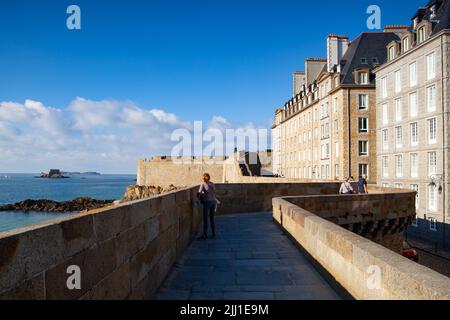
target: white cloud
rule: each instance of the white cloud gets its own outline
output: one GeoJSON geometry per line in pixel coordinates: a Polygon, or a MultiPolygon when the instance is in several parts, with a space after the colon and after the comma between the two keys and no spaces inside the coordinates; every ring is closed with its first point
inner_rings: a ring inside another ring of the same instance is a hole
{"type": "MultiPolygon", "coordinates": [[[[171,133],[178,128],[192,129],[193,124],[161,109],[144,109],[129,101],[104,100],[96,101],[78,97],[63,109],[46,106],[39,101],[27,100],[22,104],[15,102],[0,102],[0,172],[39,172],[53,167],[73,171],[93,170],[103,172],[135,172],[137,159],[141,157],[150,157],[157,154],[170,154],[171,147],[177,143],[170,140],[171,133]]],[[[216,116],[204,127],[218,129],[222,131],[233,126],[228,120],[221,116],[216,116]]],[[[251,123],[239,127],[254,128],[251,123]]]]}

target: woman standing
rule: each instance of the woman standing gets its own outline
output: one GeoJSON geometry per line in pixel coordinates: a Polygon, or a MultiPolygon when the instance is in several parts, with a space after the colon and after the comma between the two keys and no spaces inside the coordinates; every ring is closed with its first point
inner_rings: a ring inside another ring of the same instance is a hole
{"type": "Polygon", "coordinates": [[[203,181],[200,187],[198,192],[198,196],[203,205],[203,235],[199,238],[205,240],[207,239],[208,220],[208,216],[209,216],[212,233],[212,238],[215,238],[215,231],[214,214],[217,204],[215,193],[216,189],[214,183],[210,182],[211,178],[208,173],[204,173],[203,177],[203,181]]]}

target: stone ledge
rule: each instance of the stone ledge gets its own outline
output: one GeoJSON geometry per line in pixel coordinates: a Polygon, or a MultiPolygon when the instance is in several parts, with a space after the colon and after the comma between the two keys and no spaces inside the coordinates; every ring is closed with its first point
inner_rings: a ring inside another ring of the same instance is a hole
{"type": "MultiPolygon", "coordinates": [[[[450,279],[432,270],[417,264],[382,246],[343,228],[312,213],[296,206],[283,198],[273,198],[274,218],[282,227],[356,299],[412,299],[416,300],[428,299],[432,300],[441,299],[450,299],[450,279]],[[378,267],[381,272],[380,287],[371,290],[369,285],[374,278],[370,272],[373,266],[378,267]]],[[[314,197],[319,201],[321,197],[314,197]]],[[[393,198],[398,194],[392,194],[393,198]]]]}

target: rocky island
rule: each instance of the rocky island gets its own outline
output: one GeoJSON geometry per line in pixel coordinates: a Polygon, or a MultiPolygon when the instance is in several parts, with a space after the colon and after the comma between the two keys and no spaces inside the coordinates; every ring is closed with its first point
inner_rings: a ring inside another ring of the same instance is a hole
{"type": "Polygon", "coordinates": [[[0,211],[12,211],[35,212],[47,212],[54,213],[87,211],[96,209],[110,205],[115,205],[120,203],[142,199],[168,193],[182,188],[171,185],[167,188],[163,188],[158,186],[140,186],[134,185],[128,187],[122,199],[120,200],[98,200],[87,197],[81,197],[68,201],[62,201],[60,202],[52,200],[44,199],[37,200],[31,199],[24,200],[13,204],[8,204],[0,206],[0,211]]]}
{"type": "Polygon", "coordinates": [[[70,178],[68,177],[63,175],[59,169],[52,169],[47,173],[41,173],[41,176],[37,176],[36,178],[42,178],[53,179],[57,179],[70,178]]]}
{"type": "Polygon", "coordinates": [[[14,204],[8,204],[0,207],[0,211],[21,211],[28,212],[32,211],[39,212],[77,212],[96,209],[112,204],[115,200],[98,200],[87,197],[81,197],[69,201],[65,201],[61,202],[50,200],[45,199],[37,200],[28,199],[14,204]]]}

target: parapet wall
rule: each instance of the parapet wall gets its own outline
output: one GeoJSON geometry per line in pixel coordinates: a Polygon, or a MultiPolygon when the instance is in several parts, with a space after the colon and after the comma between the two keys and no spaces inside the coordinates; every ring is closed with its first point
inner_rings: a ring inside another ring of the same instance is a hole
{"type": "Polygon", "coordinates": [[[371,193],[366,195],[348,195],[344,196],[334,195],[327,196],[321,195],[314,196],[288,197],[284,199],[316,215],[364,237],[396,252],[401,254],[404,238],[404,233],[415,217],[415,198],[414,193],[408,192],[384,193],[374,193],[373,186],[371,193]]]}
{"type": "Polygon", "coordinates": [[[150,160],[142,159],[138,160],[137,181],[137,185],[146,186],[158,186],[166,188],[172,185],[179,187],[187,187],[199,184],[202,180],[202,175],[206,172],[210,174],[213,181],[219,182],[223,182],[223,166],[224,158],[216,158],[212,159],[206,158],[188,158],[176,159],[161,157],[150,160]]]}
{"type": "Polygon", "coordinates": [[[428,299],[450,299],[450,279],[430,269],[413,262],[394,252],[380,245],[341,227],[337,223],[349,226],[351,220],[355,218],[355,224],[360,223],[364,219],[381,219],[366,231],[375,231],[379,227],[384,232],[383,228],[388,226],[390,219],[399,220],[406,206],[414,208],[414,193],[408,192],[394,194],[361,196],[360,201],[356,201],[354,196],[341,196],[343,204],[335,197],[323,196],[317,196],[305,201],[305,199],[287,199],[279,198],[273,199],[273,217],[294,239],[356,299],[415,299],[419,300],[428,299]],[[373,206],[375,211],[364,217],[360,214],[373,206]],[[352,217],[353,210],[360,213],[352,217]],[[350,212],[349,217],[344,213],[350,212]]]}
{"type": "Polygon", "coordinates": [[[181,254],[192,239],[200,222],[200,211],[192,206],[196,190],[192,188],[149,199],[133,202],[92,213],[78,215],[7,232],[0,233],[0,299],[138,299],[151,298],[167,275],[177,257],[181,254]],[[66,283],[69,276],[67,272],[69,266],[79,266],[81,273],[81,290],[68,290],[66,283]]]}

